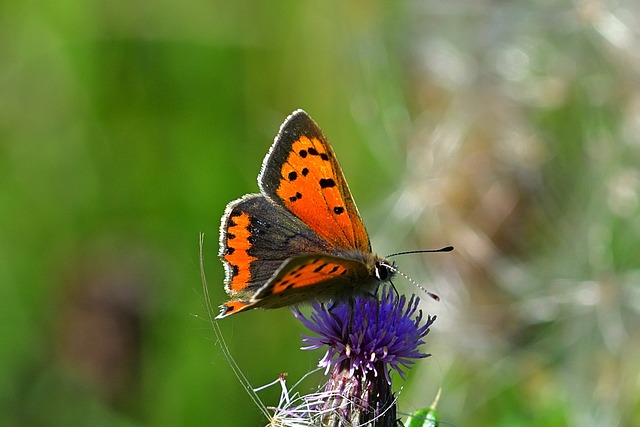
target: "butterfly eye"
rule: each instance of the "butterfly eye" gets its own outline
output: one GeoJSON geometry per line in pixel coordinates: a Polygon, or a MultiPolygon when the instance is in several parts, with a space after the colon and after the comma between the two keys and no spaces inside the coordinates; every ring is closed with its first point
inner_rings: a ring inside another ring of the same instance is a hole
{"type": "Polygon", "coordinates": [[[385,281],[389,279],[390,275],[389,267],[387,265],[377,262],[375,268],[375,275],[377,279],[381,281],[385,281]]]}

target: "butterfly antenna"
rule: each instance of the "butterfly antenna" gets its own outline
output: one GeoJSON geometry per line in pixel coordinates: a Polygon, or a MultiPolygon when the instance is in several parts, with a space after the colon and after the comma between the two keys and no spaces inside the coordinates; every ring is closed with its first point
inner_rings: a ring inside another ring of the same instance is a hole
{"type": "Polygon", "coordinates": [[[448,246],[438,249],[420,250],[404,251],[391,254],[386,256],[386,258],[394,257],[400,255],[414,254],[421,253],[433,253],[450,252],[454,250],[454,246],[448,246]]]}
{"type": "MultiPolygon", "coordinates": [[[[430,291],[429,291],[410,277],[398,269],[393,265],[384,263],[384,265],[391,270],[405,278],[415,286],[428,295],[436,301],[440,301],[440,297],[436,294],[430,291]]],[[[420,251],[423,252],[425,251],[420,251]]]]}

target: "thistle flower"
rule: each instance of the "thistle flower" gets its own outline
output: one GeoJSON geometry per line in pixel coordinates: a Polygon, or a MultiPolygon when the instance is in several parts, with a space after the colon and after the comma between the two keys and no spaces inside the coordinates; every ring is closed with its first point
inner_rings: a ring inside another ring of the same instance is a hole
{"type": "Polygon", "coordinates": [[[430,356],[418,350],[436,317],[428,316],[424,323],[422,311],[418,310],[419,298],[414,295],[408,300],[403,296],[399,297],[391,287],[386,287],[381,290],[379,299],[369,297],[356,299],[350,302],[337,303],[328,309],[322,303],[313,304],[313,313],[307,318],[297,309],[293,310],[295,316],[317,336],[303,336],[304,349],[309,350],[327,347],[326,353],[319,363],[330,376],[324,391],[331,397],[324,402],[323,415],[320,425],[347,425],[396,426],[396,409],[395,398],[391,389],[390,370],[394,370],[404,379],[406,371],[416,360],[430,356]]]}

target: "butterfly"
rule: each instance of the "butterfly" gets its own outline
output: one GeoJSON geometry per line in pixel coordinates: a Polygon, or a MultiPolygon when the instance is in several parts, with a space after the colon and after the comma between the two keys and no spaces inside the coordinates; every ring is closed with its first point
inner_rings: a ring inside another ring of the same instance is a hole
{"type": "Polygon", "coordinates": [[[264,161],[258,179],[260,194],[249,194],[229,203],[221,219],[219,256],[225,266],[225,289],[231,300],[220,306],[218,319],[255,308],[271,309],[314,300],[347,300],[359,295],[370,294],[383,282],[390,280],[396,270],[387,260],[372,253],[369,236],[359,214],[340,166],[331,146],[316,123],[302,110],[296,110],[284,121],[264,161]]]}

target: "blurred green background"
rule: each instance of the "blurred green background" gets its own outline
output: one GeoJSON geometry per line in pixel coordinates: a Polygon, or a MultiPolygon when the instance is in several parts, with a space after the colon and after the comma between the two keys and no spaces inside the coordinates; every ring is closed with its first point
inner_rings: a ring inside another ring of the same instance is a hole
{"type": "MultiPolygon", "coordinates": [[[[439,412],[447,426],[633,426],[640,417],[640,254],[640,55],[640,6],[634,0],[533,2],[343,1],[193,2],[126,2],[114,1],[2,2],[0,12],[0,426],[70,426],[263,425],[267,423],[229,368],[206,317],[198,265],[198,232],[205,232],[205,263],[213,306],[225,300],[217,248],[219,218],[228,201],[258,189],[254,178],[282,120],[296,108],[304,108],[318,122],[335,147],[378,254],[453,244],[457,250],[450,254],[398,258],[400,268],[443,298],[439,305],[424,298],[424,311],[439,315],[424,349],[435,356],[418,363],[406,383],[396,380],[401,413],[428,406],[442,386],[439,412]]],[[[290,385],[316,365],[320,353],[299,352],[301,328],[286,309],[245,314],[220,322],[232,355],[255,387],[288,372],[290,385]]],[[[267,405],[278,404],[278,386],[259,394],[267,405]]],[[[322,380],[314,376],[298,389],[308,393],[322,380]]],[[[418,292],[410,283],[397,283],[403,293],[418,292]]]]}

